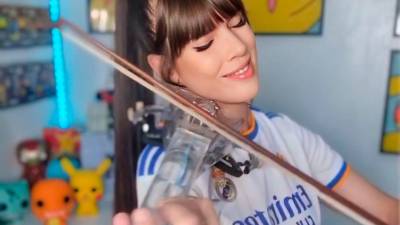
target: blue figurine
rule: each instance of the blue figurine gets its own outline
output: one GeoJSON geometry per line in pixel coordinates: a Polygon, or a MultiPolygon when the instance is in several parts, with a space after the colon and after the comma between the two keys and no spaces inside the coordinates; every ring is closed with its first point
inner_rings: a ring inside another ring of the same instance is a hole
{"type": "Polygon", "coordinates": [[[27,181],[23,180],[19,180],[14,182],[0,182],[0,225],[8,225],[15,224],[21,221],[27,212],[29,207],[29,198],[30,200],[29,191],[29,186],[27,181]]]}
{"type": "MultiPolygon", "coordinates": [[[[46,171],[46,178],[51,179],[62,179],[68,181],[69,177],[68,175],[63,169],[60,162],[60,158],[56,158],[51,160],[50,160],[47,166],[46,171]]],[[[79,160],[75,158],[71,157],[67,157],[71,162],[74,166],[76,168],[81,168],[79,160]]]]}

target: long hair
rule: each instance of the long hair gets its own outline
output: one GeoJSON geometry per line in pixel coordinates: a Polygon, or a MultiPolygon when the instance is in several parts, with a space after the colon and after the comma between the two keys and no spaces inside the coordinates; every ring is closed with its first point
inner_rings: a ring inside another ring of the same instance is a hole
{"type": "MultiPolygon", "coordinates": [[[[114,106],[115,130],[115,158],[116,166],[115,199],[114,208],[115,212],[130,212],[137,207],[136,186],[136,168],[137,162],[142,146],[141,139],[137,128],[128,121],[127,114],[127,109],[134,106],[136,101],[144,101],[145,104],[151,104],[153,100],[152,94],[139,85],[120,73],[116,72],[114,78],[115,87],[114,106]]],[[[115,40],[117,53],[147,72],[151,71],[147,63],[146,58],[150,51],[151,47],[150,29],[147,14],[147,0],[117,0],[116,36],[115,40]]]]}

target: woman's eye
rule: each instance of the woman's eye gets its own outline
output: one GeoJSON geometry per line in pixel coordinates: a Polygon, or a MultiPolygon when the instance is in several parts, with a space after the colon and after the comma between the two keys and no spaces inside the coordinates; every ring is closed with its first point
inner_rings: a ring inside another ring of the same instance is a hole
{"type": "Polygon", "coordinates": [[[210,40],[207,44],[200,46],[194,47],[195,50],[199,52],[205,51],[206,50],[212,45],[213,41],[212,39],[211,42],[210,40]]]}
{"type": "Polygon", "coordinates": [[[246,24],[247,22],[243,16],[239,15],[238,15],[234,17],[229,21],[229,26],[232,28],[237,28],[242,26],[246,24]]]}

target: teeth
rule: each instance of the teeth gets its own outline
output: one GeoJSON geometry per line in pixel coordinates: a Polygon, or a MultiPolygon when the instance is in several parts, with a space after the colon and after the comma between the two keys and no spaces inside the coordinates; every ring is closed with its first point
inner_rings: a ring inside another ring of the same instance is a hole
{"type": "Polygon", "coordinates": [[[229,75],[225,75],[224,77],[237,76],[239,75],[239,78],[243,78],[244,77],[243,73],[244,73],[248,70],[249,66],[250,65],[246,65],[246,66],[236,72],[229,75]]]}
{"type": "Polygon", "coordinates": [[[246,66],[235,73],[235,75],[238,75],[243,73],[247,71],[248,67],[248,65],[246,66]]]}

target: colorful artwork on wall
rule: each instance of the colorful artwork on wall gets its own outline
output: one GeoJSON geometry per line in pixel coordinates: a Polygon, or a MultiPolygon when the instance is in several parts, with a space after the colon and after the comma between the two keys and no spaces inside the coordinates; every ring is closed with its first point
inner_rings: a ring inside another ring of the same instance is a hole
{"type": "Polygon", "coordinates": [[[397,0],[397,4],[395,18],[395,22],[394,35],[398,37],[400,37],[400,0],[397,0]]]}
{"type": "Polygon", "coordinates": [[[51,40],[50,22],[48,9],[44,8],[38,8],[14,6],[0,5],[0,48],[6,48],[27,47],[41,45],[50,45],[52,41],[51,40]]]}
{"type": "Polygon", "coordinates": [[[381,147],[383,152],[390,153],[400,153],[400,51],[393,51],[391,55],[391,64],[389,78],[388,82],[387,97],[386,105],[385,116],[383,127],[383,134],[381,147]]]}
{"type": "Polygon", "coordinates": [[[55,95],[55,83],[53,75],[53,64],[49,61],[44,63],[34,63],[18,64],[2,66],[0,64],[0,109],[34,101],[43,98],[53,96],[55,95]]]}
{"type": "Polygon", "coordinates": [[[93,32],[104,33],[113,32],[115,31],[115,27],[116,21],[115,22],[116,4],[116,0],[89,0],[89,23],[90,31],[93,32]]]}
{"type": "Polygon", "coordinates": [[[316,35],[322,34],[322,24],[324,0],[316,0],[312,1],[306,0],[299,0],[295,1],[291,0],[268,0],[264,1],[252,0],[243,0],[246,8],[251,25],[255,33],[260,34],[290,34],[297,35],[301,34],[316,35]]]}

